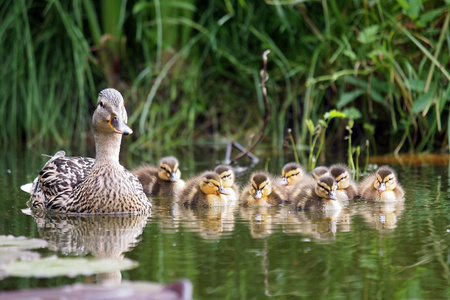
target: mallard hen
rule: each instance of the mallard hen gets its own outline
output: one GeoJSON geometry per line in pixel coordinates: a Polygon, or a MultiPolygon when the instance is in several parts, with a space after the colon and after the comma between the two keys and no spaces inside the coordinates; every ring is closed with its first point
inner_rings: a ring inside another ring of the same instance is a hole
{"type": "Polygon", "coordinates": [[[85,214],[100,213],[104,214],[147,213],[151,208],[151,204],[144,192],[139,180],[119,163],[119,154],[122,135],[132,134],[132,130],[126,125],[127,115],[122,96],[117,90],[109,88],[101,91],[98,96],[97,107],[92,117],[96,150],[96,159],[81,157],[66,157],[64,151],[57,152],[45,165],[33,183],[30,199],[27,203],[30,208],[40,210],[71,214],[85,214]]]}

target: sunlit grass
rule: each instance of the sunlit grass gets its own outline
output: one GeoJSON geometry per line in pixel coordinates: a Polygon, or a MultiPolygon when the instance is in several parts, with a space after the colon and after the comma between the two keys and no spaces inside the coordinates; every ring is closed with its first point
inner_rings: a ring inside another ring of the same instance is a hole
{"type": "MultiPolygon", "coordinates": [[[[351,107],[360,112],[361,118],[354,120],[351,146],[363,148],[368,139],[373,151],[433,151],[448,148],[449,104],[449,43],[448,32],[450,14],[445,3],[425,1],[416,6],[409,2],[388,1],[383,3],[362,1],[268,1],[264,2],[238,1],[123,1],[61,0],[43,1],[19,0],[6,2],[0,6],[1,78],[2,99],[0,103],[0,115],[5,125],[0,130],[0,139],[5,142],[25,142],[29,145],[53,143],[60,145],[84,145],[89,128],[93,104],[98,91],[109,85],[123,92],[130,117],[129,123],[136,132],[131,151],[148,149],[158,145],[177,145],[189,143],[196,139],[237,140],[246,145],[263,125],[264,104],[259,85],[260,56],[265,49],[271,49],[268,68],[269,78],[267,85],[272,114],[264,142],[281,149],[289,137],[289,127],[296,147],[310,147],[311,134],[306,123],[309,119],[315,124],[331,109],[341,110],[351,107]]],[[[331,122],[321,142],[325,144],[340,140],[343,146],[346,134],[344,122],[331,122]]]]}

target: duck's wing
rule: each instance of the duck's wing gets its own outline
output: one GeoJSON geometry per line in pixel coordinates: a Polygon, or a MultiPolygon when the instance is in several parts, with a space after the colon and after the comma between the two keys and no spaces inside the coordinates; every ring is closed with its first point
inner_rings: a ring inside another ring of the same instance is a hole
{"type": "Polygon", "coordinates": [[[93,158],[81,157],[65,157],[65,151],[58,151],[44,166],[40,172],[38,177],[33,181],[30,200],[28,202],[29,207],[41,210],[50,209],[60,211],[64,204],[69,198],[74,188],[80,183],[84,181],[87,176],[91,171],[95,161],[93,158]]]}

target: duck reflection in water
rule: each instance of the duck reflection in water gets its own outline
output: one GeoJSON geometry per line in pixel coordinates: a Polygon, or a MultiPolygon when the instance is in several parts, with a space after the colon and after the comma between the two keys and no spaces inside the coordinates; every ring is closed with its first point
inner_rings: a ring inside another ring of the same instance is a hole
{"type": "MultiPolygon", "coordinates": [[[[57,251],[64,255],[85,255],[90,253],[96,258],[101,258],[123,259],[123,253],[130,251],[138,244],[139,238],[147,222],[148,215],[124,215],[120,216],[106,215],[92,215],[80,216],[58,215],[51,215],[43,213],[37,213],[32,215],[38,228],[39,233],[42,238],[48,241],[48,246],[50,250],[57,251]]],[[[121,273],[119,270],[114,272],[97,275],[97,283],[121,283],[121,273]]]]}
{"type": "Polygon", "coordinates": [[[404,210],[404,201],[398,201],[396,202],[368,202],[364,207],[360,209],[359,213],[367,223],[371,225],[375,229],[379,231],[390,231],[396,228],[398,219],[402,214],[404,210]]]}
{"type": "Polygon", "coordinates": [[[230,235],[234,229],[235,214],[236,206],[194,207],[189,207],[178,205],[177,208],[177,217],[184,228],[194,232],[197,232],[202,238],[210,240],[216,240],[225,235],[230,235]]]}
{"type": "Polygon", "coordinates": [[[287,234],[292,234],[296,235],[300,234],[305,236],[305,238],[311,238],[317,241],[326,242],[332,242],[335,238],[336,234],[343,232],[351,232],[351,212],[346,208],[341,210],[329,211],[291,211],[290,222],[285,224],[282,231],[287,234]]]}

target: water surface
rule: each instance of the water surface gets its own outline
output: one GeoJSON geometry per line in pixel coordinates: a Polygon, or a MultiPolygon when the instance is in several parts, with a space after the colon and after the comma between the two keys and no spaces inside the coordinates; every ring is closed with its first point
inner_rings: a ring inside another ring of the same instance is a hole
{"type": "MultiPolygon", "coordinates": [[[[21,213],[28,198],[19,186],[33,179],[46,160],[36,153],[26,151],[4,151],[0,156],[0,234],[41,238],[49,241],[48,248],[36,250],[44,257],[54,255],[61,257],[122,257],[139,262],[138,267],[118,273],[86,276],[43,278],[6,277],[0,280],[0,290],[13,290],[40,287],[55,287],[76,282],[93,283],[109,280],[141,280],[164,283],[186,278],[193,282],[195,299],[260,299],[266,297],[281,299],[296,297],[320,299],[350,298],[359,299],[411,299],[450,298],[450,215],[448,162],[436,166],[425,163],[416,164],[409,162],[393,165],[406,192],[405,202],[387,205],[355,202],[340,213],[326,215],[293,211],[289,206],[270,208],[252,208],[186,209],[159,199],[154,200],[154,210],[149,218],[129,217],[116,218],[100,217],[34,217],[21,213]]],[[[213,168],[223,156],[212,148],[202,148],[192,156],[179,153],[184,178],[197,172],[213,168]]],[[[283,164],[290,159],[282,156],[271,159],[267,165],[271,173],[279,173],[283,164]]],[[[123,163],[132,168],[141,162],[139,157],[131,157],[123,163]]],[[[242,185],[247,182],[249,173],[245,172],[237,179],[242,185]]],[[[263,160],[255,169],[265,168],[263,160]]]]}

